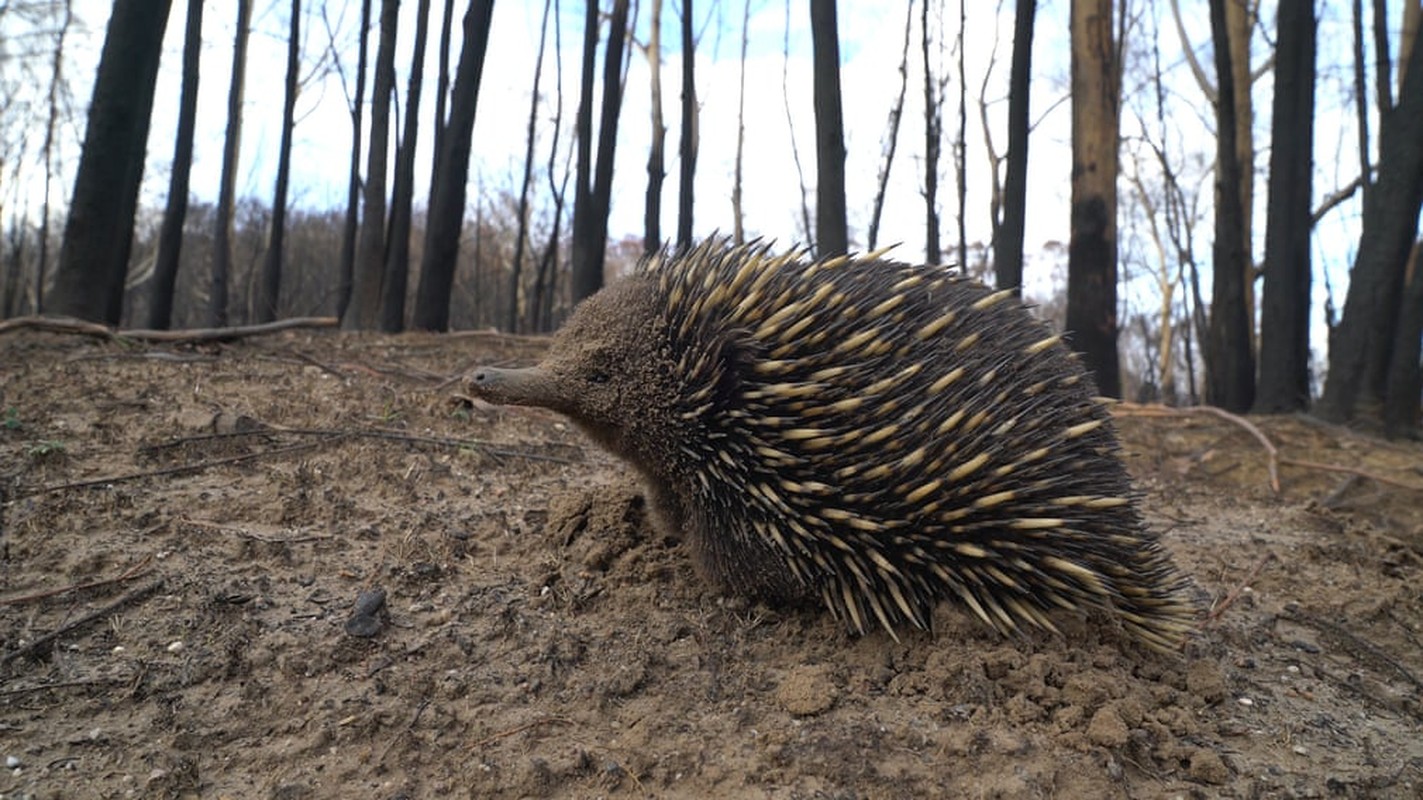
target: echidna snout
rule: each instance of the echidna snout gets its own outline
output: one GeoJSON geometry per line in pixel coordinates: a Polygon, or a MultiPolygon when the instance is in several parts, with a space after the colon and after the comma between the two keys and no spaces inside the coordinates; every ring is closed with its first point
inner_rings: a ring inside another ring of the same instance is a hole
{"type": "Polygon", "coordinates": [[[1054,630],[1052,613],[1104,609],[1133,637],[1155,649],[1176,649],[1193,626],[1196,609],[1185,593],[1185,581],[1140,517],[1107,411],[1094,397],[1093,383],[1062,342],[1026,311],[1011,292],[994,292],[939,268],[848,256],[810,262],[799,253],[775,254],[765,245],[732,247],[714,240],[676,257],[659,256],[579,305],[538,366],[527,370],[479,370],[471,391],[493,402],[546,406],[567,415],[604,447],[632,463],[646,480],[655,516],[684,535],[702,569],[734,589],[774,598],[814,597],[855,632],[906,625],[927,628],[934,604],[951,599],[1002,632],[1026,625],[1054,630]]]}

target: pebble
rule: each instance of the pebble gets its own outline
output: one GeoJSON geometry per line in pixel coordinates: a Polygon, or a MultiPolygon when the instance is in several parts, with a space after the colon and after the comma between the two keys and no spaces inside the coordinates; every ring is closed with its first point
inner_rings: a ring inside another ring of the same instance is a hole
{"type": "Polygon", "coordinates": [[[22,761],[16,756],[10,755],[6,757],[5,763],[7,768],[12,769],[16,769],[22,766],[22,761]]]}
{"type": "Polygon", "coordinates": [[[1240,705],[1248,707],[1253,705],[1253,700],[1248,697],[1240,697],[1237,701],[1240,705]]]}
{"type": "Polygon", "coordinates": [[[175,654],[181,652],[184,648],[184,644],[181,640],[170,642],[166,649],[169,653],[173,653],[175,654]]]}

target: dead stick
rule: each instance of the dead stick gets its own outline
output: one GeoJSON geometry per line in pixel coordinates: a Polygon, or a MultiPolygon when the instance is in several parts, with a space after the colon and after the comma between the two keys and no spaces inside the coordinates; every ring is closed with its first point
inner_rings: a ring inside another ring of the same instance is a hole
{"type": "Polygon", "coordinates": [[[546,717],[523,725],[488,736],[469,745],[470,750],[476,749],[490,743],[534,728],[546,724],[574,724],[572,720],[562,717],[546,717]]]}
{"type": "Polygon", "coordinates": [[[1263,569],[1265,565],[1277,557],[1271,552],[1267,552],[1257,562],[1242,581],[1226,596],[1222,602],[1210,611],[1206,619],[1198,626],[1203,629],[1218,620],[1224,613],[1253,582],[1263,569]]]}
{"type": "Polygon", "coordinates": [[[340,321],[334,317],[302,317],[279,320],[274,322],[232,327],[177,330],[152,330],[148,329],[116,330],[103,325],[68,317],[26,316],[0,322],[0,334],[23,329],[32,329],[85,335],[114,340],[180,343],[213,342],[227,341],[295,328],[334,328],[340,321]]]}
{"type": "Polygon", "coordinates": [[[9,653],[0,656],[0,666],[40,650],[55,640],[77,629],[114,613],[129,605],[145,599],[163,586],[163,578],[158,578],[150,583],[132,591],[106,606],[70,621],[59,628],[32,641],[9,653]]]}
{"type": "Polygon", "coordinates": [[[1353,475],[1371,480],[1383,484],[1418,492],[1423,492],[1423,486],[1409,483],[1357,468],[1309,461],[1300,459],[1288,458],[1281,458],[1281,463],[1302,468],[1342,473],[1353,475]]]}
{"type": "Polygon", "coordinates": [[[87,590],[124,582],[132,579],[146,572],[146,567],[153,561],[153,554],[149,555],[116,577],[63,587],[39,592],[33,594],[0,600],[0,605],[14,605],[59,595],[69,592],[74,592],[87,590]]]}
{"type": "Polygon", "coordinates": [[[210,468],[315,448],[328,439],[242,455],[205,461],[197,464],[186,465],[82,481],[33,488],[17,493],[14,499],[60,491],[104,485],[141,479],[200,471],[210,468]]]}
{"type": "Polygon", "coordinates": [[[325,429],[264,427],[249,431],[203,434],[183,437],[166,442],[144,445],[142,449],[151,451],[175,447],[185,444],[210,440],[248,436],[272,436],[284,434],[303,436],[367,438],[459,448],[473,448],[492,456],[546,461],[563,464],[576,464],[578,460],[549,455],[496,448],[487,440],[460,438],[423,436],[390,429],[377,428],[365,429],[325,429]]]}
{"type": "Polygon", "coordinates": [[[1271,488],[1276,493],[1280,492],[1278,473],[1279,456],[1277,448],[1259,428],[1243,417],[1214,406],[1202,405],[1183,408],[1172,408],[1158,404],[1123,403],[1114,404],[1113,409],[1125,415],[1153,417],[1180,416],[1195,414],[1211,415],[1235,424],[1248,432],[1261,443],[1267,454],[1267,470],[1271,488]]]}
{"type": "Polygon", "coordinates": [[[81,679],[56,682],[16,688],[9,688],[0,690],[0,696],[10,697],[49,690],[87,686],[94,686],[118,684],[125,681],[111,678],[107,679],[81,679]]]}

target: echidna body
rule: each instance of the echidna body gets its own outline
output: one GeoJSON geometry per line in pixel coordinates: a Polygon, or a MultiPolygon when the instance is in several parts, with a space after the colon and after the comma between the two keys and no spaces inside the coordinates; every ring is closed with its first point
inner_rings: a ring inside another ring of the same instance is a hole
{"type": "Polygon", "coordinates": [[[733,588],[777,601],[811,595],[860,634],[875,625],[928,627],[934,603],[952,599],[1000,631],[1026,624],[1053,630],[1052,610],[1110,610],[1133,637],[1158,650],[1178,647],[1195,614],[1179,574],[1139,516],[1109,418],[1088,376],[1062,342],[1029,314],[1011,292],[994,292],[939,268],[847,256],[812,262],[799,253],[775,255],[764,245],[733,247],[714,240],[680,256],[651,258],[632,276],[610,286],[578,306],[539,366],[524,370],[480,369],[473,390],[494,402],[544,406],[566,414],[603,446],[635,465],[647,482],[651,503],[662,524],[682,532],[704,570],[733,588]]]}

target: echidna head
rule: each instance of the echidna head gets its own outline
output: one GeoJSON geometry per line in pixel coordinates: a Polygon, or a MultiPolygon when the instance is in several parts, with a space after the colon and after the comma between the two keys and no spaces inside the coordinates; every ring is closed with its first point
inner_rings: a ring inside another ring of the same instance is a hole
{"type": "Polygon", "coordinates": [[[671,367],[664,352],[662,322],[655,312],[655,285],[643,277],[633,277],[611,285],[581,303],[555,337],[546,356],[538,366],[524,369],[477,368],[470,383],[474,394],[494,403],[545,407],[568,416],[604,447],[639,464],[647,464],[652,455],[648,450],[667,438],[673,389],[671,367]]]}

